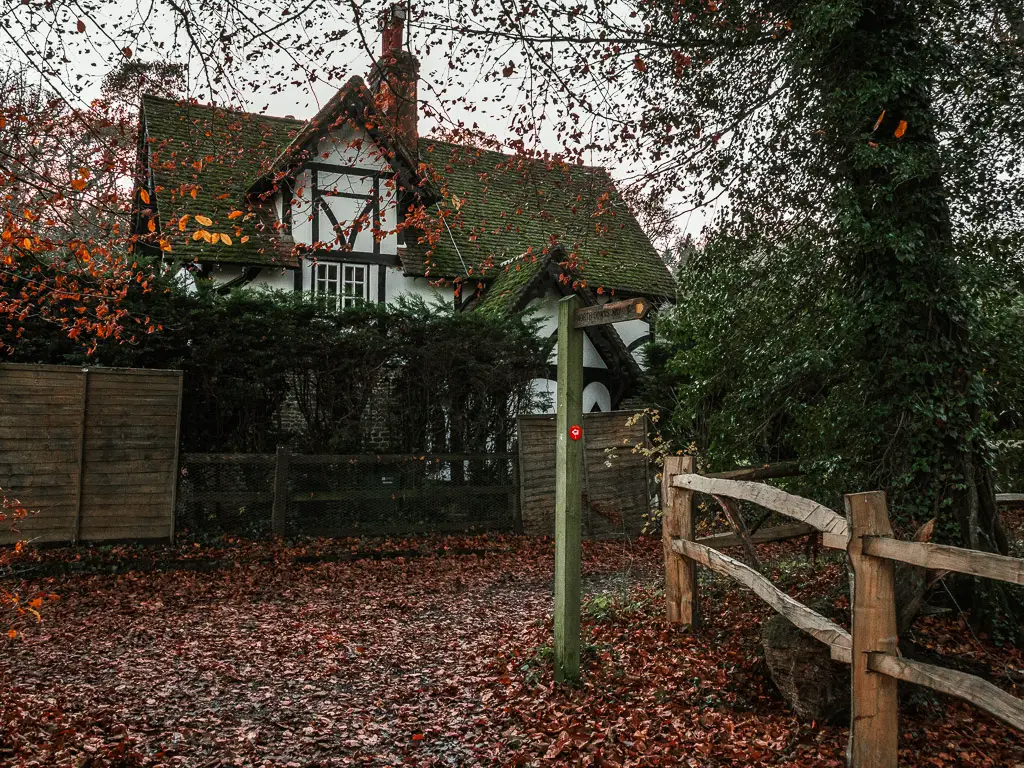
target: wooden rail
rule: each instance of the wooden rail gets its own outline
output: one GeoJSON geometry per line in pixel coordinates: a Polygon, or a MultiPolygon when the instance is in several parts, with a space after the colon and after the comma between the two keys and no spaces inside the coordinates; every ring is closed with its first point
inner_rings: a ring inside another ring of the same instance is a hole
{"type": "Polygon", "coordinates": [[[831,658],[852,664],[851,721],[848,754],[849,768],[897,768],[898,725],[897,680],[914,683],[966,700],[1014,727],[1024,731],[1024,702],[979,677],[898,657],[894,560],[934,570],[954,571],[1024,585],[1024,559],[929,543],[893,539],[884,492],[853,494],[845,496],[846,519],[819,503],[759,483],[695,475],[692,457],[671,457],[665,461],[663,476],[663,539],[665,546],[667,620],[692,625],[698,614],[696,564],[726,575],[751,590],[799,628],[829,646],[831,658]],[[845,630],[778,589],[753,568],[712,548],[766,542],[817,531],[822,531],[824,544],[846,550],[851,572],[851,632],[845,630]],[[694,540],[693,499],[694,492],[752,502],[798,520],[798,524],[757,531],[745,538],[736,532],[694,540]]]}
{"type": "MultiPolygon", "coordinates": [[[[794,523],[756,530],[749,535],[749,540],[754,544],[768,543],[806,536],[817,532],[817,528],[805,523],[794,523]]],[[[700,544],[717,549],[741,546],[743,542],[737,533],[722,533],[708,536],[695,540],[700,544]]]]}
{"type": "Polygon", "coordinates": [[[851,635],[842,628],[799,602],[779,589],[766,578],[748,566],[722,553],[696,542],[676,538],[672,543],[672,550],[710,569],[728,576],[747,587],[798,627],[830,647],[831,654],[834,659],[850,663],[852,644],[851,635]]]}
{"type": "Polygon", "coordinates": [[[1024,584],[1024,560],[1012,557],[949,546],[922,542],[902,541],[887,537],[868,537],[863,540],[863,551],[871,556],[898,561],[931,569],[951,571],[1018,584],[1024,584]]]}
{"type": "Polygon", "coordinates": [[[712,478],[694,474],[683,474],[672,477],[671,483],[674,487],[683,488],[709,495],[722,496],[748,501],[807,524],[829,536],[825,543],[836,548],[845,548],[845,542],[849,536],[849,528],[846,520],[836,512],[814,501],[793,495],[763,483],[712,478]]]}
{"type": "Polygon", "coordinates": [[[1017,729],[1024,731],[1024,702],[985,680],[969,674],[878,652],[871,652],[868,661],[868,668],[889,677],[920,685],[967,701],[1017,729]]]}

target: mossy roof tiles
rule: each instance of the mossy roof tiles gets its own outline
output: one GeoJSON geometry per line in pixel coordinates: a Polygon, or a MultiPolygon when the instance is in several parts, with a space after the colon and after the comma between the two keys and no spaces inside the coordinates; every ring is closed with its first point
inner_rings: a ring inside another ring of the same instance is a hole
{"type": "MultiPolygon", "coordinates": [[[[542,257],[557,243],[568,253],[571,271],[590,288],[667,297],[675,292],[669,272],[603,169],[529,158],[430,139],[419,140],[420,170],[442,193],[453,212],[432,245],[412,241],[402,259],[407,272],[438,278],[470,277],[491,285],[480,305],[500,308],[514,305],[526,285],[548,259],[542,257]]],[[[143,96],[142,115],[151,156],[159,220],[177,258],[264,265],[293,263],[282,238],[269,226],[259,227],[259,218],[227,220],[229,212],[244,209],[246,191],[293,140],[306,123],[302,121],[233,111],[143,96]],[[184,214],[209,216],[215,223],[209,230],[230,233],[233,246],[193,240],[194,219],[183,235],[170,223],[184,214]],[[250,239],[244,244],[236,233],[236,223],[250,239]]]]}
{"type": "Polygon", "coordinates": [[[232,210],[245,210],[245,195],[249,185],[262,169],[277,156],[301,127],[304,121],[239,112],[169,100],[146,95],[142,100],[142,117],[156,192],[155,202],[163,235],[171,244],[173,258],[189,260],[212,260],[253,265],[289,264],[287,249],[269,227],[257,228],[261,217],[227,219],[232,210]],[[174,223],[183,215],[209,217],[213,222],[207,231],[228,233],[233,244],[211,244],[191,238],[200,227],[192,217],[183,234],[174,223]]]}
{"type": "Polygon", "coordinates": [[[573,273],[590,287],[667,297],[675,293],[670,273],[603,169],[522,157],[428,139],[420,139],[420,159],[444,194],[454,214],[433,245],[419,244],[412,247],[427,264],[428,275],[478,277],[512,287],[529,278],[523,272],[536,270],[543,259],[532,258],[561,243],[569,255],[573,273]]]}

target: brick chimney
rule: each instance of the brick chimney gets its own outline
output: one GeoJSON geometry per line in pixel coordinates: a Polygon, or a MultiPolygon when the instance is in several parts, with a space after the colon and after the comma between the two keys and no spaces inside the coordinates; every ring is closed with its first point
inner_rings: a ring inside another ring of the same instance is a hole
{"type": "Polygon", "coordinates": [[[392,4],[381,16],[382,43],[380,59],[375,63],[369,77],[369,84],[376,100],[377,105],[389,119],[388,129],[394,131],[396,137],[413,157],[418,156],[418,118],[417,87],[419,63],[415,56],[403,49],[407,8],[403,3],[392,4]]]}

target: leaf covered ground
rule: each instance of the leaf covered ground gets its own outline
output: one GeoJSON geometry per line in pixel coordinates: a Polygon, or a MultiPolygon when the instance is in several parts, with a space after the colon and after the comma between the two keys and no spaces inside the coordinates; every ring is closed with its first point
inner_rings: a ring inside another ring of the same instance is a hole
{"type": "MultiPolygon", "coordinates": [[[[104,549],[91,559],[108,570],[140,569],[108,575],[65,575],[17,583],[20,594],[59,594],[42,607],[43,622],[28,619],[0,655],[0,765],[86,768],[152,766],[473,766],[477,765],[570,766],[842,766],[846,728],[799,722],[775,692],[760,654],[757,631],[770,612],[755,598],[709,577],[703,588],[705,625],[691,634],[662,623],[660,543],[585,543],[584,682],[574,689],[552,683],[549,623],[554,546],[550,540],[480,537],[378,543],[370,553],[340,541],[294,547],[231,542],[214,547],[104,549]],[[151,570],[153,558],[230,563],[215,570],[151,570]],[[382,556],[382,552],[412,551],[425,556],[382,556]]],[[[957,701],[927,697],[908,707],[901,720],[901,766],[1024,766],[1024,736],[957,701]]],[[[1021,652],[975,637],[959,618],[925,620],[916,630],[918,641],[988,666],[994,673],[1024,671],[1021,652]]],[[[799,598],[830,594],[841,608],[842,567],[826,558],[811,568],[796,546],[773,548],[772,576],[799,598]]],[[[82,557],[81,552],[59,550],[35,556],[34,568],[82,557]]],[[[1024,686],[1003,686],[1020,696],[1024,686]]]]}

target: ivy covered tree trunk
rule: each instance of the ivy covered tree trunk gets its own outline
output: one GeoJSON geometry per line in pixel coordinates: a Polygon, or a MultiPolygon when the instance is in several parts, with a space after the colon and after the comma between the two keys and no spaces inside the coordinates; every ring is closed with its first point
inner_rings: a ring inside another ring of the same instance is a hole
{"type": "Polygon", "coordinates": [[[978,354],[971,337],[971,305],[956,257],[953,219],[943,178],[943,166],[927,70],[920,70],[922,31],[918,7],[898,0],[870,0],[861,4],[856,22],[836,35],[821,62],[821,88],[824,106],[835,111],[824,122],[837,128],[840,234],[851,257],[847,276],[852,287],[851,306],[863,335],[855,358],[864,364],[859,376],[871,404],[863,410],[867,418],[882,418],[876,476],[886,478],[906,512],[919,519],[937,516],[946,538],[959,538],[961,546],[1006,554],[1008,543],[996,506],[983,416],[986,396],[978,354]]]}

